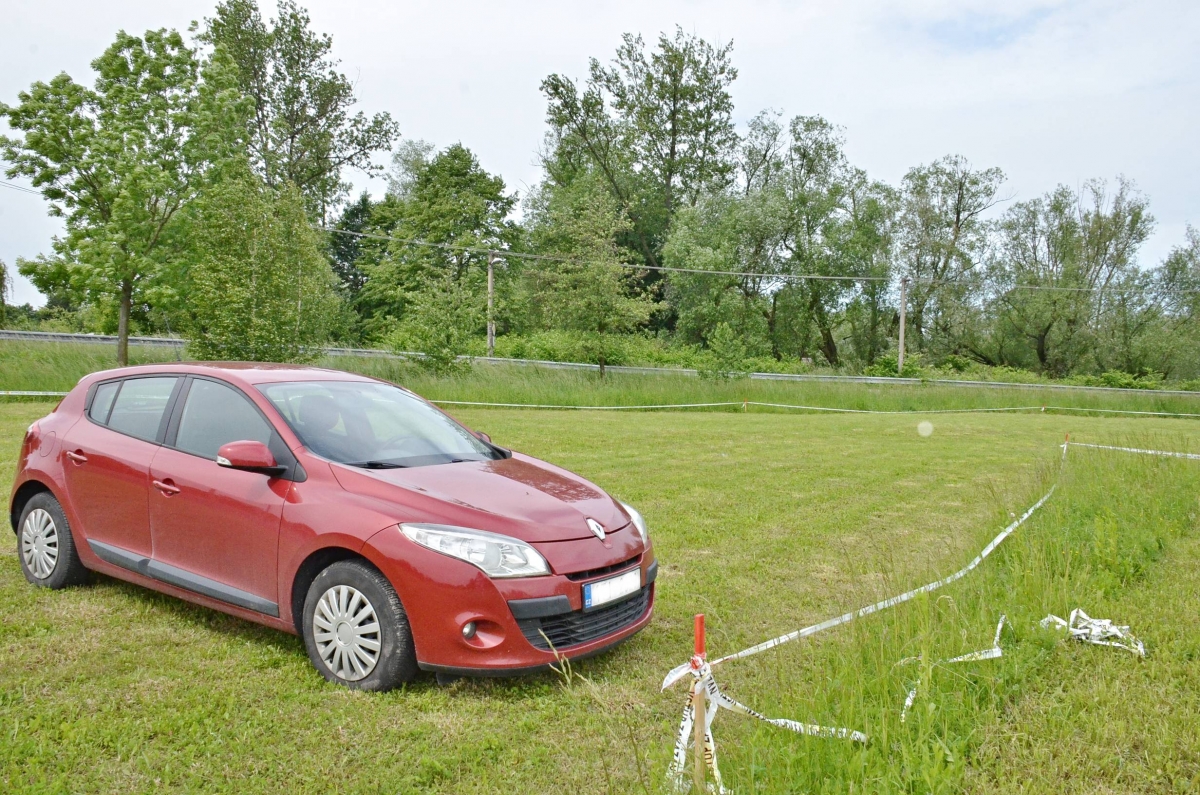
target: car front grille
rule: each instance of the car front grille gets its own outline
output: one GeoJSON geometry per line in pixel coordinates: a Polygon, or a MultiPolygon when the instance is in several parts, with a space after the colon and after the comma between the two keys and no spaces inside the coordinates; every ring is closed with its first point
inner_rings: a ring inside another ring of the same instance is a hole
{"type": "Polygon", "coordinates": [[[635,594],[623,601],[587,612],[575,611],[547,617],[518,620],[518,624],[527,640],[535,647],[542,650],[562,650],[593,641],[620,630],[634,623],[644,615],[648,606],[653,585],[647,585],[635,594]]]}
{"type": "Polygon", "coordinates": [[[642,555],[640,553],[633,557],[609,566],[580,572],[568,573],[565,575],[569,580],[578,582],[598,577],[602,577],[609,574],[624,570],[640,563],[642,555]]]}

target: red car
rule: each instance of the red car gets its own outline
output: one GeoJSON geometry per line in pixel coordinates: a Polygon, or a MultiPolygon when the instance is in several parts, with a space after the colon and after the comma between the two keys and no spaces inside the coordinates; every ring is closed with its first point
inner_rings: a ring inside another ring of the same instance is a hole
{"type": "Polygon", "coordinates": [[[422,669],[452,675],[508,675],[600,653],[635,634],[651,620],[657,564],[641,514],[569,471],[497,446],[406,389],[366,377],[327,369],[237,363],[153,365],[96,373],[83,379],[51,414],[33,423],[24,440],[9,509],[23,571],[32,584],[53,588],[82,583],[93,570],[302,636],[313,664],[328,680],[358,689],[385,690],[412,679],[422,669]]]}

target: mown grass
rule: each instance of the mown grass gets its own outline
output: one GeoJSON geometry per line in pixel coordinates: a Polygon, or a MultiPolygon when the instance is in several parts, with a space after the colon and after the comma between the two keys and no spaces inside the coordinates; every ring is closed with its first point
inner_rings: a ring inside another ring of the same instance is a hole
{"type": "MultiPolygon", "coordinates": [[[[918,437],[915,416],[616,413],[463,409],[455,413],[503,443],[578,471],[644,510],[662,563],[656,621],[628,645],[575,667],[590,685],[546,674],[508,681],[465,681],[443,688],[426,678],[401,691],[380,695],[352,693],[325,684],[310,667],[298,639],[100,577],[89,587],[53,593],[26,586],[9,542],[0,569],[0,790],[51,792],[99,791],[358,792],[660,792],[684,690],[659,694],[660,677],[689,654],[692,613],[707,613],[711,653],[723,654],[933,579],[958,568],[1056,478],[1061,437],[1200,452],[1200,425],[1184,420],[992,415],[933,415],[934,435],[918,437]]],[[[1197,673],[1200,464],[1072,449],[1058,492],[1048,505],[973,576],[931,597],[716,670],[728,694],[769,715],[864,730],[870,745],[801,737],[727,712],[719,716],[715,731],[726,781],[740,792],[1185,791],[1200,784],[1200,742],[1193,729],[1200,691],[1197,673]],[[1064,616],[1076,606],[1131,624],[1150,650],[1144,661],[1111,649],[1067,645],[1033,625],[1049,611],[1064,616]],[[1001,611],[1012,621],[1003,659],[939,669],[932,662],[988,645],[1001,611]],[[907,724],[898,722],[903,695],[918,674],[925,683],[907,724]],[[922,656],[920,666],[895,666],[905,656],[922,656]]],[[[0,483],[11,480],[19,434],[48,404],[0,404],[0,483]]]]}
{"type": "MultiPolygon", "coordinates": [[[[477,364],[467,372],[449,377],[435,376],[402,361],[385,357],[327,357],[316,363],[322,366],[358,372],[405,384],[431,399],[465,401],[590,406],[760,402],[862,410],[940,410],[979,408],[1061,406],[1074,408],[1168,412],[1200,414],[1200,395],[1172,395],[1153,392],[1097,392],[1010,387],[986,389],[928,384],[876,385],[755,380],[714,381],[680,375],[610,374],[602,380],[595,372],[545,369],[512,365],[477,364]]],[[[112,345],[64,344],[4,341],[0,343],[0,390],[66,391],[89,372],[116,366],[112,345]]],[[[131,364],[175,360],[177,353],[171,349],[134,346],[130,348],[131,364]]],[[[741,411],[738,405],[706,410],[741,411]]],[[[755,406],[753,412],[786,411],[755,406]]]]}

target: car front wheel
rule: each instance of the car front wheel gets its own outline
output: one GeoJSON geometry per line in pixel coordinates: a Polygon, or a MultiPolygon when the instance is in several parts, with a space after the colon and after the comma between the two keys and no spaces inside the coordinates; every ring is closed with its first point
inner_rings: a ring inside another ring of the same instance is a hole
{"type": "Polygon", "coordinates": [[[51,494],[44,492],[34,495],[24,506],[18,527],[18,555],[23,573],[28,581],[34,585],[57,589],[87,582],[88,573],[77,553],[69,525],[61,506],[51,494]]]}
{"type": "Polygon", "coordinates": [[[415,650],[405,611],[394,589],[384,576],[368,564],[358,561],[340,561],[324,569],[311,584],[304,605],[303,623],[305,644],[312,663],[327,680],[355,689],[374,691],[389,690],[414,679],[418,672],[415,650]]]}

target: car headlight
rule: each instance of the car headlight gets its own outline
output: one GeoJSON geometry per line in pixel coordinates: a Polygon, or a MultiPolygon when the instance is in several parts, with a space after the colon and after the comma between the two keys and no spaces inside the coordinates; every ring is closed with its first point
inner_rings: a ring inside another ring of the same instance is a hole
{"type": "Polygon", "coordinates": [[[479,568],[491,578],[505,578],[547,575],[551,572],[545,559],[529,545],[517,539],[474,529],[436,524],[406,524],[400,524],[400,529],[407,538],[427,548],[445,555],[463,560],[479,568]]]}
{"type": "Polygon", "coordinates": [[[640,512],[626,503],[619,501],[622,506],[628,514],[644,545],[649,546],[649,538],[648,527],[644,518],[640,512]]]}

